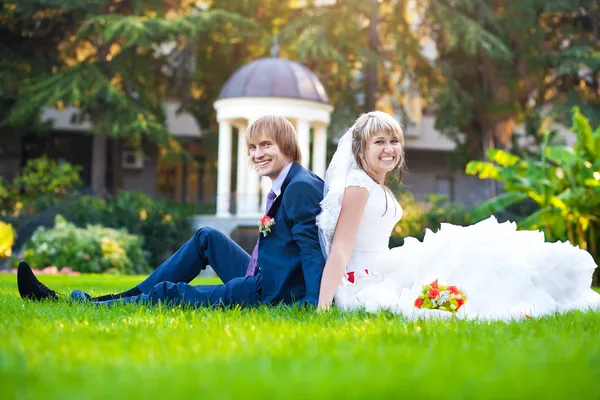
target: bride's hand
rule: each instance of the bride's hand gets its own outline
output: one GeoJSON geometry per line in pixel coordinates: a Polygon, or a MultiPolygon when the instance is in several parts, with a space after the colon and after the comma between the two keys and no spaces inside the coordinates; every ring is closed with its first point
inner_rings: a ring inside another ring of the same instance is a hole
{"type": "Polygon", "coordinates": [[[329,310],[333,304],[335,295],[338,288],[343,281],[345,272],[351,258],[358,230],[369,195],[367,189],[360,187],[349,187],[345,189],[339,218],[334,233],[332,243],[323,272],[319,294],[318,307],[318,312],[324,312],[329,310]]]}
{"type": "Polygon", "coordinates": [[[325,312],[329,311],[331,307],[331,303],[321,302],[318,303],[317,311],[320,312],[325,312]]]}

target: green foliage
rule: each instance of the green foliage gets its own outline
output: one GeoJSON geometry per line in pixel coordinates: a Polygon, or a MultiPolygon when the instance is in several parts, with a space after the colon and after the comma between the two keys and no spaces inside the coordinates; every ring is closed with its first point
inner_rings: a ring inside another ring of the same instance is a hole
{"type": "Polygon", "coordinates": [[[0,57],[0,101],[5,100],[6,106],[0,116],[0,125],[28,130],[32,120],[37,120],[43,107],[75,107],[80,111],[73,117],[79,121],[90,120],[94,133],[128,138],[132,144],[140,144],[143,135],[168,148],[173,147],[165,122],[165,116],[162,104],[166,96],[189,92],[191,82],[179,82],[180,71],[190,68],[189,50],[191,44],[222,26],[229,26],[229,36],[223,37],[226,42],[257,28],[253,22],[234,13],[216,9],[207,10],[199,8],[187,1],[157,1],[147,2],[112,0],[75,2],[68,0],[57,0],[45,2],[13,2],[0,9],[0,20],[3,24],[3,42],[0,46],[0,55],[7,54],[9,58],[0,57]],[[38,22],[43,15],[43,23],[38,22]]]}
{"type": "Polygon", "coordinates": [[[525,158],[541,158],[541,150],[544,140],[547,140],[550,145],[565,145],[565,138],[561,136],[559,131],[554,129],[548,130],[546,126],[550,122],[548,118],[544,118],[539,111],[532,111],[531,114],[525,116],[523,124],[523,132],[514,132],[511,138],[510,150],[512,154],[525,158]]]}
{"type": "Polygon", "coordinates": [[[199,209],[158,201],[142,193],[122,191],[113,198],[105,199],[89,195],[82,195],[78,191],[81,181],[79,174],[80,167],[65,162],[60,164],[44,157],[30,160],[11,185],[0,179],[0,192],[8,195],[0,197],[0,217],[22,231],[20,241],[24,242],[38,226],[52,226],[56,214],[61,214],[69,221],[80,227],[95,224],[123,230],[144,237],[142,248],[149,264],[156,267],[188,239],[192,230],[188,217],[199,209]]]}
{"type": "Polygon", "coordinates": [[[148,273],[150,269],[142,248],[142,238],[128,233],[124,230],[117,230],[97,225],[89,225],[84,228],[79,228],[58,214],[55,220],[55,226],[51,228],[39,227],[27,242],[20,257],[28,261],[32,267],[41,269],[50,266],[55,266],[59,269],[69,267],[75,271],[83,272],[137,274],[148,273]]]}
{"type": "MultiPolygon", "coordinates": [[[[545,121],[563,122],[568,120],[570,109],[576,104],[586,107],[585,114],[595,123],[600,123],[600,102],[597,77],[600,70],[600,41],[598,35],[600,9],[597,2],[568,0],[486,1],[488,9],[484,13],[476,0],[452,2],[455,13],[463,13],[470,16],[491,31],[508,49],[510,57],[495,57],[489,52],[478,51],[472,52],[457,47],[446,32],[446,26],[457,23],[456,18],[448,18],[446,25],[429,23],[439,54],[436,65],[443,78],[435,96],[436,110],[436,128],[456,141],[469,159],[485,157],[487,147],[507,148],[517,127],[543,115],[545,121]]],[[[448,2],[441,1],[442,8],[448,2]]],[[[474,33],[471,28],[464,29],[474,33]]]]}
{"type": "MultiPolygon", "coordinates": [[[[280,31],[280,37],[285,49],[316,72],[324,83],[336,110],[332,117],[332,132],[345,131],[349,122],[359,114],[377,108],[394,114],[400,113],[405,124],[416,116],[411,114],[412,102],[416,97],[423,97],[425,104],[441,78],[433,63],[423,52],[423,38],[435,37],[440,30],[453,48],[462,49],[467,52],[499,57],[506,56],[509,52],[506,46],[484,22],[473,15],[472,9],[463,9],[457,5],[451,6],[439,1],[410,2],[397,0],[383,1],[348,0],[326,5],[308,5],[296,14],[280,31]]],[[[464,3],[475,4],[478,12],[485,14],[490,12],[486,1],[472,0],[464,3]]]]}
{"type": "MultiPolygon", "coordinates": [[[[210,34],[204,35],[201,39],[194,39],[190,47],[193,52],[185,53],[193,64],[198,67],[194,69],[180,69],[174,74],[175,78],[171,89],[173,93],[182,99],[184,108],[196,116],[201,126],[212,130],[212,142],[216,136],[215,110],[213,104],[218,99],[220,91],[225,83],[240,66],[259,58],[269,56],[273,41],[273,36],[281,26],[286,26],[295,11],[289,1],[271,0],[220,0],[209,5],[211,12],[219,12],[224,11],[252,21],[255,25],[250,29],[239,30],[239,24],[220,24],[211,29],[210,34]]],[[[282,46],[280,56],[292,59],[297,59],[288,46],[282,46]]],[[[207,158],[217,153],[207,152],[207,158]]]]}
{"type": "Polygon", "coordinates": [[[492,213],[498,212],[513,204],[528,199],[533,200],[538,206],[537,210],[525,218],[518,221],[518,226],[523,229],[544,229],[548,240],[568,240],[596,256],[598,219],[600,212],[600,126],[593,131],[587,119],[575,107],[572,118],[573,124],[571,128],[577,135],[577,142],[574,148],[548,145],[547,135],[543,146],[540,160],[527,160],[500,150],[489,150],[488,155],[491,162],[472,161],[467,164],[466,173],[484,179],[494,179],[504,184],[505,193],[481,204],[472,211],[473,219],[480,219],[492,213]]]}
{"type": "Polygon", "coordinates": [[[82,183],[80,175],[81,167],[65,162],[58,163],[44,156],[37,159],[30,159],[20,173],[11,183],[0,177],[0,218],[13,222],[16,226],[20,225],[20,220],[26,220],[63,201],[78,190],[82,183]]]}
{"type": "Polygon", "coordinates": [[[463,206],[459,204],[449,204],[445,197],[437,195],[428,195],[425,202],[416,202],[411,192],[403,192],[398,195],[398,200],[403,209],[403,214],[402,218],[396,226],[390,238],[390,247],[396,247],[402,245],[405,237],[414,237],[422,241],[427,230],[437,231],[443,222],[463,226],[467,225],[467,209],[463,206]]]}
{"type": "Polygon", "coordinates": [[[424,28],[429,27],[431,33],[439,34],[441,32],[447,32],[444,39],[445,49],[449,51],[459,51],[471,56],[485,56],[494,59],[508,59],[512,56],[511,51],[502,37],[498,36],[497,25],[493,22],[497,17],[494,12],[495,5],[491,1],[472,0],[452,2],[452,4],[445,1],[434,1],[426,2],[420,6],[424,16],[424,28]]]}
{"type": "Polygon", "coordinates": [[[8,213],[14,209],[14,204],[16,196],[14,192],[14,186],[7,182],[4,178],[0,176],[0,216],[4,216],[8,213]]]}
{"type": "Polygon", "coordinates": [[[104,199],[93,196],[82,196],[67,205],[68,210],[61,210],[68,220],[79,226],[84,226],[88,224],[97,224],[118,229],[124,229],[130,233],[138,235],[143,238],[142,248],[150,265],[155,268],[187,241],[192,233],[192,228],[185,210],[163,202],[155,200],[142,193],[122,191],[113,199],[104,199]]]}
{"type": "Polygon", "coordinates": [[[10,190],[8,184],[4,178],[0,176],[0,201],[3,201],[10,196],[10,190]]]}
{"type": "Polygon", "coordinates": [[[77,190],[81,186],[82,182],[80,175],[81,167],[73,165],[67,162],[58,163],[54,160],[48,158],[44,157],[29,160],[14,181],[15,192],[19,193],[18,198],[22,202],[25,209],[37,212],[44,210],[50,205],[55,204],[63,199],[70,193],[77,190]]]}

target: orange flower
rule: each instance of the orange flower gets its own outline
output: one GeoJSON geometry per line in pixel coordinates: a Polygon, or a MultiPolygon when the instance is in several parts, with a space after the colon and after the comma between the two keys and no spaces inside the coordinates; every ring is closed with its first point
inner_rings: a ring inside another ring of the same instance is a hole
{"type": "Polygon", "coordinates": [[[433,290],[434,289],[439,289],[437,280],[435,281],[434,281],[430,284],[433,290]]]}

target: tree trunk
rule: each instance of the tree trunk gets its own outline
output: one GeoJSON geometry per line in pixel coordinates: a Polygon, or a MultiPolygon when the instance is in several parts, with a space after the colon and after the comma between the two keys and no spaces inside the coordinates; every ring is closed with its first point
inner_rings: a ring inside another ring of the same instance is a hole
{"type": "Polygon", "coordinates": [[[112,191],[115,196],[119,190],[123,188],[123,179],[122,156],[122,143],[120,139],[116,138],[111,140],[111,159],[112,181],[112,191]]]}
{"type": "Polygon", "coordinates": [[[593,258],[595,259],[597,254],[597,244],[596,227],[594,222],[591,222],[589,226],[589,241],[590,245],[589,247],[589,251],[593,258]]]}
{"type": "Polygon", "coordinates": [[[578,222],[576,222],[577,241],[577,245],[582,249],[587,251],[588,247],[587,244],[587,240],[586,240],[582,225],[578,222]]]}
{"type": "Polygon", "coordinates": [[[567,237],[569,241],[572,245],[575,245],[576,244],[574,235],[572,223],[571,218],[568,218],[566,222],[567,228],[567,237]]]}
{"type": "MultiPolygon", "coordinates": [[[[496,147],[493,133],[492,129],[488,128],[487,125],[483,125],[482,134],[482,148],[481,148],[483,160],[488,160],[488,156],[487,154],[489,149],[493,149],[496,147]]],[[[499,194],[498,182],[493,179],[489,179],[489,187],[488,198],[493,198],[499,194]]]]}
{"type": "Polygon", "coordinates": [[[486,56],[481,56],[481,75],[489,102],[484,116],[485,124],[488,128],[492,139],[497,148],[504,149],[510,144],[515,125],[514,99],[515,95],[505,81],[499,67],[493,60],[486,56]]]}
{"type": "MultiPolygon", "coordinates": [[[[366,76],[367,84],[365,100],[365,110],[366,112],[374,110],[377,104],[379,87],[378,86],[378,59],[373,58],[367,62],[366,69],[366,76]]],[[[379,54],[379,40],[377,28],[379,21],[379,0],[371,0],[371,4],[372,8],[371,12],[369,28],[369,48],[374,54],[379,54]]]]}
{"type": "Polygon", "coordinates": [[[91,186],[93,194],[104,197],[106,193],[106,169],[107,165],[106,161],[107,157],[107,143],[108,139],[105,135],[95,134],[92,140],[92,157],[91,180],[91,186]]]}

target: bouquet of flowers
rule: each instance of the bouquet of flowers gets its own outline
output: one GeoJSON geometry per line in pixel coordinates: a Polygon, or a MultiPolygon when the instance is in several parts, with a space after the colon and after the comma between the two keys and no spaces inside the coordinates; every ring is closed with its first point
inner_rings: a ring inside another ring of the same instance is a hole
{"type": "Polygon", "coordinates": [[[429,284],[423,285],[421,293],[415,301],[414,305],[418,308],[435,309],[446,311],[455,312],[459,310],[462,305],[466,302],[467,298],[463,292],[455,286],[451,286],[439,285],[437,279],[429,284]]]}

